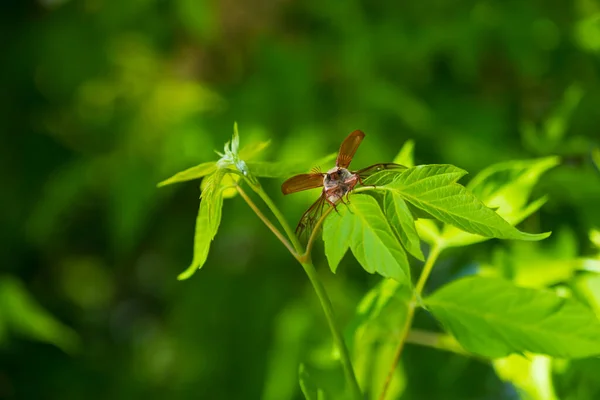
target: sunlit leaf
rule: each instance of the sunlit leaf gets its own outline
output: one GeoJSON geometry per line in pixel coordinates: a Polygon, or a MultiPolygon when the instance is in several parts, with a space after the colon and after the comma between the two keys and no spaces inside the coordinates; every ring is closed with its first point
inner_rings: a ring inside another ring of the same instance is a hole
{"type": "Polygon", "coordinates": [[[211,174],[217,169],[216,162],[206,162],[190,168],[180,172],[169,178],[157,184],[158,188],[159,187],[175,183],[198,179],[211,174]]]}
{"type": "Polygon", "coordinates": [[[580,275],[579,275],[571,282],[571,286],[579,298],[583,299],[595,312],[600,319],[600,274],[594,273],[585,273],[580,275]]]}
{"type": "Polygon", "coordinates": [[[600,230],[596,229],[591,229],[589,233],[590,242],[598,249],[600,250],[600,230]]]}
{"type": "Polygon", "coordinates": [[[433,220],[429,219],[419,219],[414,223],[420,238],[427,243],[433,244],[441,240],[441,233],[437,223],[433,220]]]}
{"type": "Polygon", "coordinates": [[[331,271],[335,273],[340,262],[346,253],[350,246],[354,227],[354,222],[353,218],[345,216],[349,211],[343,206],[337,207],[342,218],[329,216],[325,220],[323,224],[323,231],[322,236],[324,243],[324,249],[331,271]]]}
{"type": "Polygon", "coordinates": [[[552,359],[546,356],[531,354],[525,356],[514,354],[504,358],[494,360],[493,365],[496,372],[500,378],[513,384],[517,389],[523,399],[540,400],[559,400],[555,393],[552,381],[552,359]]]}
{"type": "Polygon", "coordinates": [[[600,354],[600,322],[591,310],[575,300],[560,297],[552,291],[522,288],[502,279],[478,277],[466,277],[447,284],[425,300],[425,304],[437,319],[454,335],[464,348],[471,352],[492,358],[504,357],[512,353],[530,352],[565,358],[578,358],[600,354]]]}
{"type": "MultiPolygon", "coordinates": [[[[487,206],[495,209],[496,213],[512,225],[516,225],[539,209],[547,200],[543,197],[527,204],[530,195],[534,186],[545,171],[559,164],[560,160],[558,157],[548,157],[539,159],[520,161],[512,161],[495,164],[483,170],[468,183],[467,188],[487,206]]],[[[464,232],[452,226],[446,225],[442,234],[446,246],[463,246],[487,240],[485,237],[464,232]]]]}
{"type": "Polygon", "coordinates": [[[77,350],[80,344],[77,333],[57,320],[47,311],[43,309],[22,284],[21,282],[14,278],[5,275],[0,278],[0,305],[1,313],[0,317],[5,328],[16,333],[23,335],[32,339],[53,344],[66,352],[73,352],[77,350]]]}
{"type": "Polygon", "coordinates": [[[577,271],[585,268],[589,260],[578,256],[578,246],[577,239],[574,233],[564,227],[558,231],[549,242],[512,242],[507,246],[499,247],[495,250],[491,264],[496,271],[503,276],[510,279],[518,286],[538,288],[546,287],[570,280],[577,271]]]}
{"type": "Polygon", "coordinates": [[[210,245],[216,234],[221,220],[223,197],[221,182],[226,172],[220,170],[208,178],[208,182],[206,187],[202,194],[196,222],[194,240],[194,253],[193,260],[189,267],[177,277],[180,281],[189,278],[195,271],[203,266],[208,256],[210,245]]]}
{"type": "Polygon", "coordinates": [[[397,156],[395,157],[393,162],[410,168],[414,166],[414,150],[415,142],[412,140],[407,140],[403,145],[397,156]]]}
{"type": "MultiPolygon", "coordinates": [[[[356,314],[346,332],[353,359],[353,363],[359,384],[363,391],[370,394],[367,398],[377,398],[387,376],[407,312],[412,293],[410,286],[391,279],[384,279],[364,296],[357,308],[356,314]]],[[[393,379],[387,394],[386,399],[398,399],[404,389],[406,383],[403,368],[396,368],[393,379]]]]}
{"type": "Polygon", "coordinates": [[[340,245],[335,235],[341,232],[346,241],[350,240],[350,247],[357,260],[367,272],[372,273],[376,272],[385,277],[393,278],[401,282],[406,282],[410,275],[409,266],[406,254],[393,232],[376,200],[370,196],[357,194],[352,197],[349,206],[338,206],[339,213],[332,212],[327,218],[324,229],[330,230],[322,237],[326,241],[327,255],[332,257],[332,265],[338,266],[341,251],[333,250],[332,246],[339,246],[343,248],[344,244],[340,245]]]}
{"type": "Polygon", "coordinates": [[[397,192],[386,192],[383,199],[384,207],[384,211],[388,221],[396,233],[405,249],[416,258],[420,260],[425,260],[420,245],[420,239],[417,233],[413,217],[406,203],[397,192]]]}
{"type": "Polygon", "coordinates": [[[550,233],[532,234],[521,232],[512,226],[495,212],[485,205],[466,188],[456,183],[459,178],[465,175],[465,171],[451,165],[422,165],[408,169],[397,175],[393,182],[385,186],[391,189],[397,190],[404,199],[443,222],[456,226],[462,230],[484,236],[504,239],[539,240],[548,237],[550,233]]]}

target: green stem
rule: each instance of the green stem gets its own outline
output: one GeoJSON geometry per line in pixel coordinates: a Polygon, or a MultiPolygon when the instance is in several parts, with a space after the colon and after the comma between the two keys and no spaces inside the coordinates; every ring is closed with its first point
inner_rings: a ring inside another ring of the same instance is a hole
{"type": "Polygon", "coordinates": [[[363,398],[361,392],[358,382],[355,375],[350,356],[349,351],[346,345],[341,331],[336,322],[333,308],[330,300],[321,281],[320,280],[312,262],[303,262],[302,265],[311,282],[318,297],[326,317],[334,342],[340,353],[340,360],[348,383],[350,387],[353,398],[359,400],[363,398]]]}
{"type": "Polygon", "coordinates": [[[297,253],[287,240],[281,233],[271,222],[260,210],[245,192],[240,186],[234,186],[240,195],[246,202],[255,213],[263,222],[274,234],[290,252],[295,258],[299,258],[297,253]]]}
{"type": "Polygon", "coordinates": [[[466,351],[452,336],[445,334],[435,332],[431,332],[418,329],[411,329],[407,336],[406,343],[414,344],[451,352],[465,356],[472,357],[477,357],[466,351]]]}
{"type": "Polygon", "coordinates": [[[265,203],[279,222],[292,244],[297,254],[302,254],[302,246],[299,241],[295,233],[291,228],[287,221],[283,215],[264,190],[260,184],[256,185],[249,184],[250,186],[259,196],[265,203]]]}
{"type": "Polygon", "coordinates": [[[432,247],[425,263],[414,290],[409,304],[405,321],[401,333],[400,339],[393,358],[392,364],[385,381],[380,395],[378,400],[384,400],[395,370],[399,361],[405,343],[409,334],[416,309],[426,282],[439,255],[444,248],[442,243],[437,242],[432,247]]]}
{"type": "Polygon", "coordinates": [[[302,247],[297,237],[290,227],[283,215],[259,184],[253,184],[246,178],[247,182],[252,189],[265,203],[279,222],[292,243],[293,249],[289,243],[273,225],[262,213],[240,187],[237,188],[239,193],[253,210],[269,228],[288,249],[293,256],[301,263],[318,297],[322,307],[332,335],[335,344],[340,354],[340,360],[349,386],[353,396],[357,400],[363,399],[354,371],[351,361],[350,354],[343,338],[342,332],[337,324],[334,313],[332,304],[320,279],[313,264],[310,260],[310,247],[306,252],[302,253],[302,247]]]}

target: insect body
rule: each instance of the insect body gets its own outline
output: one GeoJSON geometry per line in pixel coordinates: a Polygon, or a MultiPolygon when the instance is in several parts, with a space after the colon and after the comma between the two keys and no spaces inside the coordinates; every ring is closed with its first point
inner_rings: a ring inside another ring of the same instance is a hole
{"type": "Polygon", "coordinates": [[[401,168],[406,168],[398,164],[390,163],[375,164],[357,171],[350,171],[348,168],[357,149],[365,135],[361,130],[355,130],[342,143],[336,161],[336,166],[325,173],[317,172],[297,175],[285,181],[282,185],[282,191],[284,195],[314,188],[323,187],[321,195],[317,201],[303,214],[296,229],[296,234],[301,234],[304,230],[313,226],[323,212],[325,201],[335,208],[338,202],[344,202],[343,197],[347,197],[358,183],[362,184],[362,179],[384,169],[401,168]]]}

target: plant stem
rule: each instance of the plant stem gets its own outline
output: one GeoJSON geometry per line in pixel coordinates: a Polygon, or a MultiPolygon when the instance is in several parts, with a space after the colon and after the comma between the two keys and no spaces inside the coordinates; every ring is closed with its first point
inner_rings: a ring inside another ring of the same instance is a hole
{"type": "Polygon", "coordinates": [[[385,381],[380,395],[378,400],[385,400],[385,398],[395,370],[399,361],[405,343],[409,334],[417,305],[427,280],[432,270],[434,264],[444,247],[441,243],[436,242],[431,249],[413,292],[408,308],[406,318],[401,333],[400,339],[393,358],[392,364],[385,381]]]}
{"type": "Polygon", "coordinates": [[[260,184],[258,185],[254,185],[250,184],[250,186],[259,196],[265,203],[279,222],[280,223],[293,246],[296,254],[302,254],[302,246],[299,241],[295,233],[289,225],[281,212],[273,202],[271,198],[269,197],[260,184]]]}
{"type": "Polygon", "coordinates": [[[466,351],[456,340],[456,339],[449,335],[441,333],[427,331],[418,329],[411,329],[407,336],[406,343],[409,343],[434,348],[439,350],[443,350],[470,357],[477,357],[466,351]]]}
{"type": "Polygon", "coordinates": [[[332,305],[323,285],[319,278],[312,262],[306,260],[302,265],[311,282],[318,297],[324,312],[336,346],[339,350],[341,363],[353,397],[357,400],[362,400],[362,396],[360,388],[353,369],[349,352],[340,329],[336,322],[332,305]]]}
{"type": "MultiPolygon", "coordinates": [[[[259,217],[286,247],[290,252],[302,265],[318,297],[322,307],[336,346],[340,354],[340,360],[349,386],[353,397],[357,400],[362,400],[362,395],[353,368],[349,352],[343,338],[341,330],[337,324],[331,302],[313,264],[310,260],[310,248],[302,255],[302,247],[299,241],[280,211],[260,185],[253,185],[251,182],[247,181],[250,186],[262,199],[280,223],[286,233],[292,242],[292,246],[281,233],[260,210],[240,187],[236,186],[237,190],[247,203],[259,217]]],[[[321,218],[321,223],[324,218],[321,218]]]]}
{"type": "Polygon", "coordinates": [[[271,222],[260,210],[245,192],[240,186],[236,186],[237,191],[250,207],[265,224],[285,246],[295,258],[298,258],[298,254],[285,237],[281,233],[271,222]]]}

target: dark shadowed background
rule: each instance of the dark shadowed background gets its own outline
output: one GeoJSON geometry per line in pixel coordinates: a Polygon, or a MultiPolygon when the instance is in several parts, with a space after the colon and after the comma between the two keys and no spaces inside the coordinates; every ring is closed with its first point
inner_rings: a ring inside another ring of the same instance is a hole
{"type": "MultiPolygon", "coordinates": [[[[592,0],[557,1],[509,0],[399,1],[183,0],[7,0],[0,11],[0,124],[3,139],[0,147],[2,272],[0,276],[0,399],[256,399],[281,400],[302,398],[297,383],[297,367],[303,357],[327,352],[331,344],[322,311],[301,268],[239,197],[226,200],[221,228],[204,268],[187,281],[175,280],[191,261],[199,181],[156,189],[156,183],[185,168],[216,158],[238,121],[242,143],[273,139],[263,159],[318,158],[335,151],[347,133],[360,128],[367,135],[352,165],[359,167],[392,160],[406,139],[415,139],[416,163],[450,163],[474,173],[495,162],[560,154],[564,162],[544,176],[536,191],[550,195],[547,205],[523,224],[526,231],[567,231],[579,255],[589,254],[588,229],[600,226],[600,175],[592,157],[600,139],[600,5],[592,0]]],[[[408,346],[404,358],[407,399],[517,399],[512,386],[501,382],[486,363],[429,349],[408,346]]],[[[349,255],[335,276],[329,272],[320,248],[314,258],[342,323],[348,322],[360,297],[380,279],[364,272],[349,255]]],[[[501,242],[491,241],[447,254],[432,278],[433,286],[488,259],[501,242]]],[[[585,361],[580,374],[562,376],[557,383],[557,393],[569,393],[569,399],[591,399],[600,392],[597,361],[585,361]]],[[[279,180],[265,180],[264,185],[293,225],[316,194],[282,197],[279,180]]],[[[433,325],[424,315],[416,323],[433,325]]]]}

